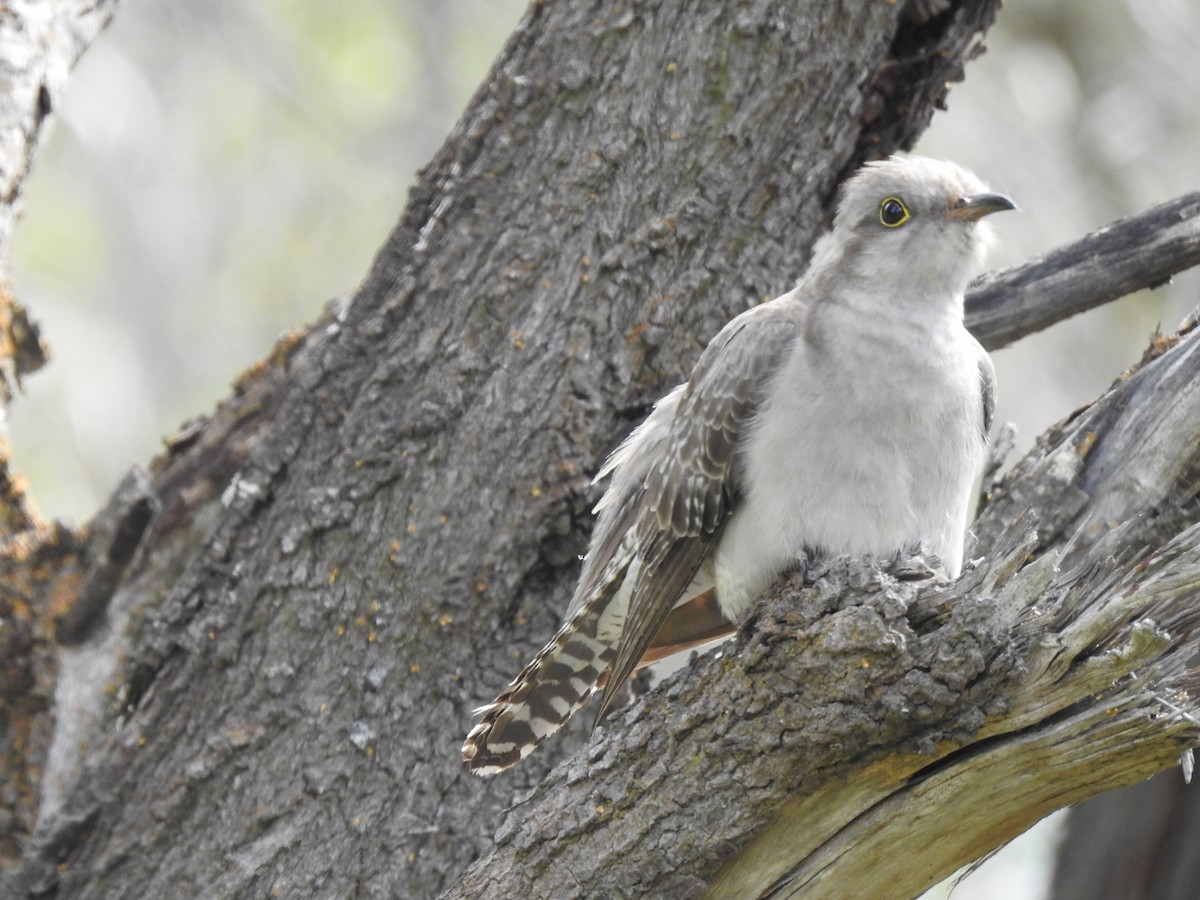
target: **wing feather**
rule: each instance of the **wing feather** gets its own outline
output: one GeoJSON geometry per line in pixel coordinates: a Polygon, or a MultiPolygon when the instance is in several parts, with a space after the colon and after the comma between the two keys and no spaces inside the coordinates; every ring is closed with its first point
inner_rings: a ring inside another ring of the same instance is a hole
{"type": "Polygon", "coordinates": [[[618,691],[637,664],[712,549],[739,493],[737,448],[776,371],[799,332],[803,307],[791,294],[745,312],[727,325],[701,356],[690,379],[658,403],[651,415],[616,452],[600,473],[613,475],[612,483],[597,508],[601,511],[573,607],[581,606],[604,581],[607,568],[632,529],[641,565],[630,595],[628,616],[604,690],[600,714],[610,707],[618,691]]]}
{"type": "Polygon", "coordinates": [[[978,364],[981,384],[982,404],[982,431],[984,439],[987,439],[993,423],[996,403],[996,376],[993,362],[987,353],[980,345],[978,356],[978,364]]]}

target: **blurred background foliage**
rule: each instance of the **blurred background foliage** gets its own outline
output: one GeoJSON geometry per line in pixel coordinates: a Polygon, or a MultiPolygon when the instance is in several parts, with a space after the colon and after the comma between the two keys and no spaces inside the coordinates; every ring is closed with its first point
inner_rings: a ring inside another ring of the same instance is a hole
{"type": "MultiPolygon", "coordinates": [[[[327,299],[352,290],[398,217],[415,172],[439,145],[524,10],[523,0],[358,0],[340,5],[309,0],[126,0],[110,28],[82,59],[27,189],[24,219],[16,231],[12,281],[17,296],[31,308],[53,350],[52,365],[29,380],[7,423],[16,459],[43,514],[83,521],[98,508],[123,472],[156,454],[161,436],[214,406],[240,371],[264,355],[280,332],[314,318],[327,299]]],[[[915,150],[961,162],[1019,201],[1023,213],[996,218],[999,242],[990,265],[1008,265],[1066,242],[1115,219],[1198,187],[1200,162],[1200,6],[1191,0],[1008,0],[988,40],[989,52],[973,64],[915,150]]],[[[1190,272],[1171,284],[1077,318],[995,354],[1000,382],[1000,416],[1017,423],[1025,447],[1047,426],[1091,399],[1139,357],[1156,325],[1170,331],[1200,300],[1200,277],[1190,272]]],[[[959,889],[969,898],[1044,896],[1051,827],[1040,827],[959,889]]]]}
{"type": "Polygon", "coordinates": [[[239,372],[266,354],[278,333],[313,319],[328,299],[353,290],[397,219],[416,170],[434,154],[525,8],[518,0],[365,0],[334,4],[305,0],[130,0],[121,4],[111,26],[82,57],[27,188],[23,218],[15,234],[12,286],[42,326],[53,363],[27,382],[27,392],[10,410],[10,436],[16,460],[43,515],[89,518],[131,464],[145,464],[183,420],[210,410],[239,372]]]}

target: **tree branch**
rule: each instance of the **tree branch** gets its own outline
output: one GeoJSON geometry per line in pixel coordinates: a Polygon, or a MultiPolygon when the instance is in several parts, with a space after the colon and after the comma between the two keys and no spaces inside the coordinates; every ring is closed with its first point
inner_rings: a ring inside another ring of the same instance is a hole
{"type": "Polygon", "coordinates": [[[12,230],[18,211],[17,201],[21,194],[48,117],[61,97],[74,64],[112,17],[117,0],[11,0],[5,3],[0,18],[0,70],[4,77],[5,90],[0,93],[0,266],[7,270],[12,230]]]}
{"type": "Polygon", "coordinates": [[[601,884],[614,896],[650,896],[778,897],[915,896],[962,865],[1015,836],[1052,810],[1167,767],[1200,738],[1194,705],[1183,693],[1197,686],[1185,663],[1200,647],[1195,593],[1200,587],[1200,528],[1193,528],[1152,557],[1111,567],[1110,547],[1101,546],[1076,570],[1055,573],[1053,557],[1021,567],[1034,542],[1014,530],[1005,549],[953,586],[918,582],[862,562],[842,561],[817,570],[808,581],[795,576],[765,604],[731,650],[701,659],[596,737],[585,756],[562,765],[501,827],[493,855],[475,864],[450,897],[588,896],[601,884]]]}
{"type": "Polygon", "coordinates": [[[998,349],[1078,313],[1100,306],[1133,292],[1166,284],[1174,274],[1200,263],[1200,192],[1192,192],[1142,212],[1116,221],[1075,242],[1033,260],[983,276],[969,290],[966,304],[968,328],[988,350],[998,349]]]}

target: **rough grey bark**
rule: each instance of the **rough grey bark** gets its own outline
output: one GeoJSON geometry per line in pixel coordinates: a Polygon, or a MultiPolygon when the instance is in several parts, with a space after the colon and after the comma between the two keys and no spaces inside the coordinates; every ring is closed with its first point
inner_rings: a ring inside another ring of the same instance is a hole
{"type": "Polygon", "coordinates": [[[497,834],[497,851],[475,864],[451,897],[594,896],[600,884],[608,896],[721,897],[911,897],[1023,830],[1056,807],[1171,766],[1200,736],[1200,722],[1174,713],[1180,692],[1197,686],[1185,664],[1200,642],[1194,593],[1200,584],[1200,527],[1152,557],[1114,566],[1105,545],[1079,569],[1053,574],[1052,557],[1021,567],[1034,542],[1016,533],[977,570],[951,587],[923,585],[902,565],[892,571],[844,561],[816,570],[810,586],[798,577],[763,607],[731,652],[701,660],[642,702],[577,758],[558,768],[509,818],[497,834]]]}
{"type": "MultiPolygon", "coordinates": [[[[801,272],[839,180],[865,158],[912,142],[995,12],[993,2],[952,3],[930,20],[923,5],[775,1],[736,5],[535,3],[439,155],[422,174],[401,220],[358,293],[311,328],[286,338],[211,417],[180,432],[144,478],[133,474],[88,530],[37,544],[52,548],[79,541],[71,580],[28,568],[31,596],[50,617],[49,596],[65,601],[53,619],[63,646],[56,704],[83,703],[94,715],[63,722],[46,767],[39,834],[0,888],[15,896],[431,896],[452,885],[471,861],[489,849],[506,807],[580,743],[560,739],[501,780],[468,779],[457,758],[470,707],[493,696],[558,622],[590,523],[589,473],[654,398],[683,377],[702,344],[732,314],[783,289],[801,272]]],[[[912,629],[921,653],[936,651],[942,633],[970,638],[970,621],[933,615],[935,587],[904,579],[882,599],[826,597],[830,622],[867,622],[861,639],[912,629]]],[[[1044,560],[1088,503],[1056,517],[1055,496],[1074,504],[1086,486],[1069,479],[1005,484],[991,508],[1032,496],[1044,560]]],[[[655,840],[687,847],[701,829],[657,794],[647,802],[665,816],[655,840]]],[[[930,680],[928,729],[968,738],[937,705],[955,699],[930,680]]],[[[990,566],[980,583],[993,591],[1034,578],[990,566]]],[[[786,628],[747,630],[748,645],[789,641],[794,614],[786,628]]],[[[1154,629],[1140,629],[1138,651],[1172,658],[1154,629]]],[[[1107,637],[1080,630],[1079,658],[1102,652],[1107,637]]],[[[1169,580],[1180,557],[1164,553],[1150,572],[1169,580]]],[[[635,747],[609,769],[646,762],[635,747]]],[[[918,741],[909,764],[932,760],[918,741]]]]}

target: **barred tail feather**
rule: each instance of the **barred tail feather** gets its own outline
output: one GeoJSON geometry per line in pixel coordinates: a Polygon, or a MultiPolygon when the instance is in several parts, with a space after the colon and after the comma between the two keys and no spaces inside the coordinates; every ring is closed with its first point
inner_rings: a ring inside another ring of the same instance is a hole
{"type": "Polygon", "coordinates": [[[603,683],[615,653],[613,642],[600,640],[602,618],[607,631],[612,595],[608,592],[594,598],[567,621],[552,639],[492,703],[477,710],[484,717],[469,732],[462,747],[463,760],[473,774],[491,776],[522,760],[542,741],[560,729],[603,683]]]}

